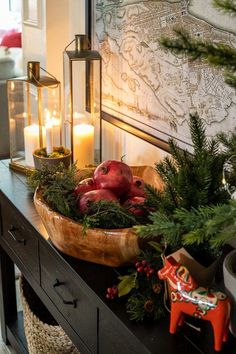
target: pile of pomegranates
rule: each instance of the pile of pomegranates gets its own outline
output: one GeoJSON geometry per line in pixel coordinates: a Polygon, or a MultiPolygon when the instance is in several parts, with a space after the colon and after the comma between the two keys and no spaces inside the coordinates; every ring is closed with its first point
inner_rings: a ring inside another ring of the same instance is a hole
{"type": "Polygon", "coordinates": [[[137,176],[133,176],[132,172],[129,166],[123,162],[115,160],[108,160],[101,163],[94,171],[93,177],[84,179],[75,187],[74,192],[78,200],[77,205],[78,211],[82,214],[87,214],[91,202],[98,202],[102,200],[113,201],[119,203],[127,209],[132,215],[141,216],[144,214],[144,205],[146,200],[145,185],[144,180],[137,176]]]}

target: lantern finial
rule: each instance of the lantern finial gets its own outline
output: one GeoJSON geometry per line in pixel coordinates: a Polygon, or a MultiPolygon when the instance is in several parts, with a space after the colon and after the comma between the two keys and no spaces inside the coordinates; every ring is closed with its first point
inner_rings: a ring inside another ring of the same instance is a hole
{"type": "Polygon", "coordinates": [[[89,50],[91,47],[90,42],[87,35],[77,34],[76,33],[75,38],[76,52],[85,50],[89,50]]]}
{"type": "Polygon", "coordinates": [[[27,74],[28,80],[37,81],[40,79],[40,62],[36,61],[31,61],[27,62],[27,74]]]}

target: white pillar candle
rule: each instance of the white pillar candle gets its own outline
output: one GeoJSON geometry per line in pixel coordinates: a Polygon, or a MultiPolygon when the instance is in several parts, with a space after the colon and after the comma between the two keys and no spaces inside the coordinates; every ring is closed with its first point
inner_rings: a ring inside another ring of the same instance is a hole
{"type": "Polygon", "coordinates": [[[76,125],[73,128],[73,143],[74,161],[78,160],[77,161],[77,166],[80,168],[84,168],[86,165],[93,164],[94,160],[94,126],[89,124],[85,124],[84,123],[76,125]]]}
{"type": "Polygon", "coordinates": [[[48,120],[45,126],[46,130],[46,150],[48,155],[52,153],[53,151],[53,142],[52,138],[53,140],[52,129],[52,125],[51,120],[48,120]]]}
{"type": "Polygon", "coordinates": [[[53,152],[53,146],[52,125],[52,121],[49,110],[47,109],[45,109],[45,120],[46,138],[46,148],[47,154],[49,154],[53,152]]]}
{"type": "Polygon", "coordinates": [[[60,139],[61,133],[61,121],[60,119],[53,116],[52,119],[52,138],[53,146],[56,147],[60,146],[61,144],[61,137],[60,139]]]}
{"type": "Polygon", "coordinates": [[[35,124],[27,126],[24,129],[24,135],[25,155],[25,160],[26,166],[34,166],[33,153],[38,147],[39,149],[39,126],[35,124]]]}

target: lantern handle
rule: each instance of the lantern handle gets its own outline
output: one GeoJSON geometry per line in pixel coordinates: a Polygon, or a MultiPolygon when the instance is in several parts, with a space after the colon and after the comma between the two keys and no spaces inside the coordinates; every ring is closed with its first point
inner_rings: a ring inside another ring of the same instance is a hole
{"type": "Polygon", "coordinates": [[[64,51],[66,51],[69,46],[75,41],[75,37],[65,48],[64,51]]]}
{"type": "Polygon", "coordinates": [[[50,76],[56,81],[58,82],[58,85],[57,83],[55,87],[58,87],[59,82],[58,81],[56,77],[45,69],[41,67],[39,68],[50,76]]]}
{"type": "Polygon", "coordinates": [[[40,66],[40,69],[46,73],[56,81],[57,81],[57,84],[56,84],[52,86],[46,86],[44,85],[39,81],[38,80],[35,76],[33,71],[30,67],[29,69],[33,78],[34,78],[35,82],[37,82],[37,83],[41,85],[39,86],[46,87],[52,89],[54,89],[58,87],[59,85],[59,83],[55,76],[50,73],[46,70],[40,66]]]}
{"type": "Polygon", "coordinates": [[[69,46],[74,42],[76,42],[76,52],[78,49],[77,47],[78,43],[78,38],[81,37],[85,37],[88,47],[87,48],[89,51],[91,48],[91,43],[87,35],[75,35],[75,38],[65,47],[64,51],[66,51],[69,46]]]}

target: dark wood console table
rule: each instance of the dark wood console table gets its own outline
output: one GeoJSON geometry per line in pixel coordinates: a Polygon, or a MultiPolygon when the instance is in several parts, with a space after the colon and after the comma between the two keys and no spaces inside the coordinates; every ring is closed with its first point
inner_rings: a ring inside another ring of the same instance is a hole
{"type": "MultiPolygon", "coordinates": [[[[54,317],[82,353],[115,354],[173,354],[188,353],[195,354],[204,353],[209,354],[214,353],[211,328],[206,322],[202,321],[203,329],[199,332],[187,326],[175,335],[170,335],[168,331],[169,319],[167,314],[166,319],[154,324],[136,324],[129,321],[125,312],[124,300],[109,302],[105,297],[106,288],[116,283],[117,279],[117,270],[112,268],[81,261],[64,255],[57,251],[50,241],[32,202],[32,194],[27,189],[24,176],[8,169],[7,161],[0,161],[0,204],[1,220],[0,255],[0,307],[1,323],[3,340],[13,346],[19,354],[28,354],[26,340],[24,334],[22,313],[17,312],[16,305],[14,263],[18,267],[31,286],[54,317]],[[52,287],[58,281],[64,284],[57,287],[52,287]]],[[[231,337],[229,342],[225,344],[223,353],[231,354],[236,353],[236,340],[231,337]]]]}

